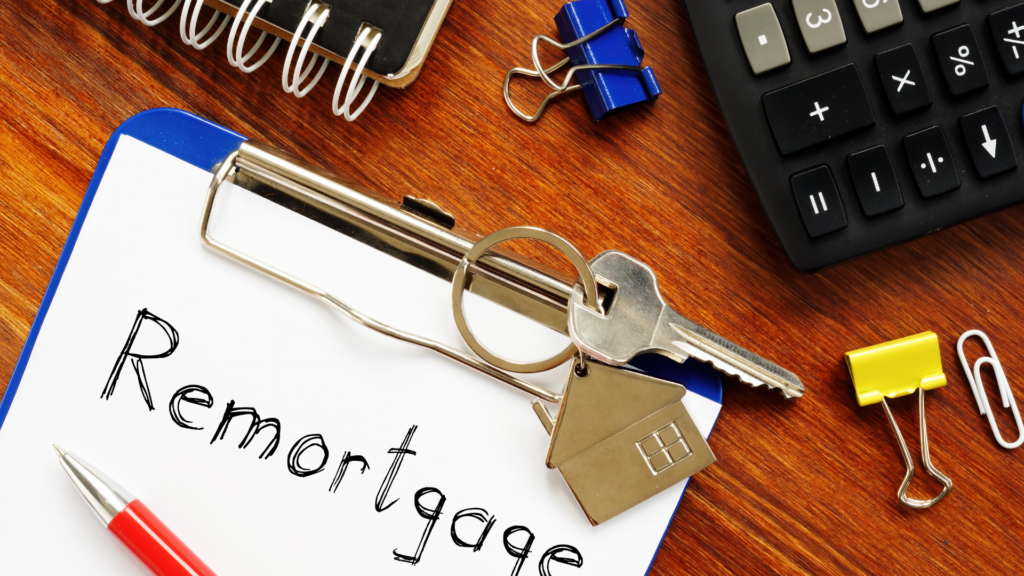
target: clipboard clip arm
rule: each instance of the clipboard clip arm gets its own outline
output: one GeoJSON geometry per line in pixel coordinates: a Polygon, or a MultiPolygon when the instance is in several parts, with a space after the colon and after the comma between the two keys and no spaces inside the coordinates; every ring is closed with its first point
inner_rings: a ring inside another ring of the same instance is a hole
{"type": "Polygon", "coordinates": [[[209,223],[217,193],[224,182],[232,182],[238,170],[237,164],[238,150],[228,156],[217,169],[210,184],[200,226],[200,236],[204,245],[211,250],[252,269],[272,277],[309,295],[320,300],[347,317],[377,332],[405,342],[432,350],[547,402],[557,404],[561,402],[562,396],[507,373],[484,361],[441,343],[427,338],[405,332],[378,321],[360,312],[318,287],[248,255],[214,238],[209,229],[209,223]]]}

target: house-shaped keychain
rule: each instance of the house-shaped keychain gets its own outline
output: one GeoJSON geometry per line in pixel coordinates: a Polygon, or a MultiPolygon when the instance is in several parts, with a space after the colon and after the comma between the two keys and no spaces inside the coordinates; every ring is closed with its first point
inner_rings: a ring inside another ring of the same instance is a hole
{"type": "Polygon", "coordinates": [[[542,404],[535,402],[534,409],[551,436],[546,465],[559,470],[592,524],[597,525],[655,495],[714,463],[716,459],[682,402],[686,389],[682,385],[591,361],[587,363],[587,374],[581,375],[573,370],[564,391],[557,418],[553,420],[542,404]]]}

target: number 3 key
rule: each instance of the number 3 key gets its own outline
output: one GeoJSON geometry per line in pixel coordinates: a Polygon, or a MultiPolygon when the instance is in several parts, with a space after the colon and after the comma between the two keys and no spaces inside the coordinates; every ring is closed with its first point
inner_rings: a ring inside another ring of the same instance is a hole
{"type": "Polygon", "coordinates": [[[779,390],[787,399],[804,395],[804,386],[795,375],[681,316],[665,303],[660,294],[655,275],[651,267],[619,251],[606,251],[592,260],[590,265],[595,275],[606,284],[613,286],[615,291],[604,315],[592,311],[584,304],[583,291],[579,284],[575,287],[569,309],[569,333],[575,343],[582,351],[603,363],[618,366],[626,364],[636,355],[647,352],[656,352],[680,362],[692,357],[708,362],[721,371],[735,376],[751,386],[765,386],[779,390]]]}

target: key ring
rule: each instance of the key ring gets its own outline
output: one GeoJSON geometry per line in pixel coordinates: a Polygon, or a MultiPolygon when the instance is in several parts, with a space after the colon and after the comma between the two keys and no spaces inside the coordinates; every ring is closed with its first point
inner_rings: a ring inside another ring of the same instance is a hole
{"type": "Polygon", "coordinates": [[[505,370],[518,373],[540,372],[556,367],[571,358],[578,350],[574,343],[570,343],[563,351],[548,359],[534,362],[514,362],[503,358],[490,351],[479,342],[467,324],[464,313],[462,296],[466,285],[466,272],[483,254],[499,243],[515,239],[529,239],[541,241],[551,245],[567,256],[576,268],[582,280],[588,307],[599,313],[596,279],[587,262],[580,252],[566,240],[549,231],[533,227],[512,227],[489,234],[472,246],[461,261],[454,274],[452,297],[453,312],[458,329],[469,346],[482,358],[491,364],[505,370]]]}

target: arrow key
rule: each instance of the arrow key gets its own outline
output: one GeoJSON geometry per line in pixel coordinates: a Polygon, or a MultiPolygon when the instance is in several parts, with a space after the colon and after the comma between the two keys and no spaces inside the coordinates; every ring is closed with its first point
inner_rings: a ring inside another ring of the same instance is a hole
{"type": "Polygon", "coordinates": [[[1012,144],[1004,121],[997,107],[993,106],[964,116],[959,119],[970,155],[980,178],[985,179],[1017,168],[1018,164],[1012,144]]]}

